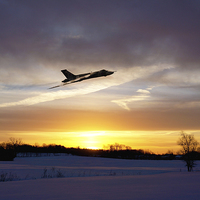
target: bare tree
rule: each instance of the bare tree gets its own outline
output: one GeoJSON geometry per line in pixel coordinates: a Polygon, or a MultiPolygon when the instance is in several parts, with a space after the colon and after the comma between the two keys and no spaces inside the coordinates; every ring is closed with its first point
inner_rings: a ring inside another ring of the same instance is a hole
{"type": "Polygon", "coordinates": [[[127,150],[131,150],[131,147],[121,144],[116,143],[111,145],[109,143],[106,147],[104,144],[104,148],[109,148],[110,151],[114,151],[127,150]]]}
{"type": "Polygon", "coordinates": [[[7,145],[8,150],[9,149],[12,149],[16,152],[19,146],[23,144],[22,141],[22,139],[18,138],[20,139],[17,139],[12,137],[10,138],[9,139],[9,140],[6,145],[7,145]]]}
{"type": "Polygon", "coordinates": [[[192,171],[193,168],[195,164],[194,161],[195,160],[193,154],[194,151],[196,151],[198,143],[196,139],[195,139],[193,135],[185,133],[182,130],[181,135],[181,136],[177,142],[178,145],[182,146],[182,152],[184,155],[184,160],[186,163],[186,164],[188,171],[192,171]]]}

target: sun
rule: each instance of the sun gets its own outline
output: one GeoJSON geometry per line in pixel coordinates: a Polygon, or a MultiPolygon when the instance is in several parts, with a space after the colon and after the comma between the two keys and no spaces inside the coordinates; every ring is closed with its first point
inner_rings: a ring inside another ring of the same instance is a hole
{"type": "Polygon", "coordinates": [[[101,136],[105,133],[103,132],[96,131],[93,131],[89,132],[84,132],[80,133],[80,137],[82,138],[82,145],[84,148],[91,149],[101,149],[102,147],[101,136]]]}
{"type": "Polygon", "coordinates": [[[86,137],[84,142],[84,146],[89,149],[98,149],[97,145],[98,143],[97,138],[96,140],[95,136],[89,136],[91,137],[86,137]]]}

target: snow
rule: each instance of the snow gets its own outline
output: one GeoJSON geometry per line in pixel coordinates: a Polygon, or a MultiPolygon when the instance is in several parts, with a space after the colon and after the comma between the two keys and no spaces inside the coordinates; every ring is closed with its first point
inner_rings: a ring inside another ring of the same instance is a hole
{"type": "Polygon", "coordinates": [[[127,160],[90,157],[68,156],[48,156],[44,157],[18,157],[10,162],[0,162],[0,174],[9,174],[13,175],[13,181],[0,182],[0,199],[3,200],[44,199],[52,200],[55,199],[93,199],[97,200],[108,199],[161,199],[165,200],[166,199],[200,199],[200,192],[199,188],[200,184],[200,174],[199,169],[200,163],[198,160],[194,172],[187,172],[186,170],[185,163],[179,160],[166,161],[158,160],[127,160]]]}

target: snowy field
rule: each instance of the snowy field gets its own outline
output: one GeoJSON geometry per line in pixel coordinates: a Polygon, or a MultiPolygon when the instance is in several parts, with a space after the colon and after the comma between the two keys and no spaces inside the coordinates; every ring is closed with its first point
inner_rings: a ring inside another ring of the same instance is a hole
{"type": "Polygon", "coordinates": [[[127,160],[90,157],[68,156],[63,155],[61,156],[27,157],[17,157],[12,161],[8,162],[0,161],[0,200],[34,199],[41,200],[46,199],[50,200],[61,199],[92,199],[96,200],[113,199],[155,199],[161,199],[165,200],[178,199],[184,200],[185,199],[196,200],[200,199],[200,162],[198,161],[194,171],[190,173],[186,171],[185,162],[177,160],[170,161],[142,160],[127,160]]]}

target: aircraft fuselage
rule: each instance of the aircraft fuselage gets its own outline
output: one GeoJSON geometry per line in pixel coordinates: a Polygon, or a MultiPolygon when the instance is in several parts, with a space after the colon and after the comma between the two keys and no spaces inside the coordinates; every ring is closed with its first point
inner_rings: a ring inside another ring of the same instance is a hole
{"type": "Polygon", "coordinates": [[[66,79],[63,80],[61,85],[59,85],[49,88],[50,89],[56,88],[64,85],[73,83],[78,82],[89,79],[94,78],[105,76],[106,76],[110,75],[114,73],[114,71],[109,71],[104,69],[102,70],[89,73],[79,74],[80,75],[75,75],[67,70],[65,69],[60,71],[65,75],[66,79]]]}
{"type": "MultiPolygon", "coordinates": [[[[103,70],[93,72],[89,73],[82,74],[76,75],[74,76],[76,76],[74,80],[74,82],[82,81],[83,80],[94,78],[105,76],[106,76],[110,75],[114,73],[113,71],[108,71],[103,69],[103,70]],[[79,80],[76,80],[77,79],[79,80]]],[[[73,83],[73,79],[71,80],[68,78],[66,79],[65,79],[61,82],[65,83],[71,81],[72,81],[73,83]]]]}

